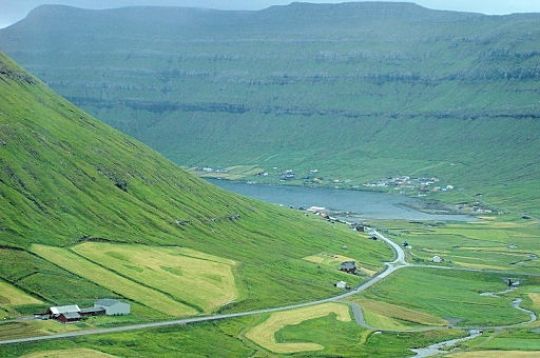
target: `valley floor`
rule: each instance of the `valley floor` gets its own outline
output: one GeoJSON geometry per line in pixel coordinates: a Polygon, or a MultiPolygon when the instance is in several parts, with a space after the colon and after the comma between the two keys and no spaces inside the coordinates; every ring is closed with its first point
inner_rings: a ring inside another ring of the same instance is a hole
{"type": "MultiPolygon", "coordinates": [[[[0,349],[3,356],[30,354],[60,347],[66,350],[84,348],[115,356],[132,356],[141,350],[149,355],[174,356],[175,351],[196,356],[211,352],[213,356],[249,356],[255,353],[265,355],[270,354],[366,356],[412,356],[412,348],[422,348],[438,342],[466,336],[471,329],[480,330],[484,333],[460,343],[461,350],[481,350],[490,354],[490,349],[508,350],[509,357],[518,346],[522,354],[540,352],[536,337],[540,328],[536,318],[539,313],[540,275],[533,270],[529,270],[528,261],[519,264],[517,269],[510,263],[499,262],[498,270],[489,266],[480,268],[472,256],[464,263],[451,260],[438,264],[420,258],[415,252],[452,257],[454,251],[467,251],[467,241],[461,237],[462,247],[455,247],[450,239],[442,240],[436,235],[470,235],[475,247],[487,247],[476,260],[496,259],[503,250],[495,248],[513,242],[527,230],[532,237],[536,231],[533,222],[527,227],[510,223],[488,223],[480,224],[417,224],[398,222],[380,222],[376,224],[389,234],[375,233],[392,248],[396,259],[364,283],[349,292],[325,299],[312,301],[296,305],[187,319],[121,326],[111,328],[83,329],[46,336],[17,339],[7,342],[0,349]],[[209,351],[201,346],[210,339],[218,341],[223,351],[209,351]],[[181,341],[184,345],[165,350],[161,345],[173,339],[181,341]],[[508,276],[523,283],[511,290],[506,289],[508,276]],[[56,338],[73,338],[69,340],[47,342],[56,338]],[[400,244],[405,239],[409,244],[406,249],[400,244]],[[433,235],[434,241],[427,240],[427,233],[433,235]],[[149,340],[157,343],[142,347],[149,340]],[[126,344],[130,339],[136,348],[126,344]],[[362,317],[358,320],[358,309],[362,317]]],[[[529,252],[538,252],[534,245],[528,245],[529,252]]],[[[438,350],[429,350],[433,354],[440,354],[438,350]]]]}

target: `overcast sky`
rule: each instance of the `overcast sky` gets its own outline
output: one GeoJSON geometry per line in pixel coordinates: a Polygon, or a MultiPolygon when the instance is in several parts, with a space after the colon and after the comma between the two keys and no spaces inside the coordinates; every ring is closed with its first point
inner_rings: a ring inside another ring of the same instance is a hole
{"type": "MultiPolygon", "coordinates": [[[[276,4],[286,4],[292,2],[285,0],[0,0],[0,28],[5,27],[21,19],[32,9],[41,4],[64,4],[88,8],[109,8],[136,5],[189,6],[223,9],[243,9],[254,10],[264,8],[276,4]]],[[[414,0],[410,0],[428,8],[477,12],[488,14],[507,14],[521,12],[540,12],[540,0],[414,0]]],[[[332,3],[343,2],[345,0],[307,0],[307,2],[332,3]]],[[[390,1],[405,1],[403,0],[386,0],[390,1]]]]}

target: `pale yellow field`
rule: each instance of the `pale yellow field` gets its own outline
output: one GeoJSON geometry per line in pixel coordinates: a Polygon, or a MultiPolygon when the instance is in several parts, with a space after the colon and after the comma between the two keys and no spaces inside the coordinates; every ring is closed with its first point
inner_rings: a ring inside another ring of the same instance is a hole
{"type": "Polygon", "coordinates": [[[365,299],[359,299],[354,301],[361,306],[367,323],[375,328],[393,330],[410,330],[412,327],[401,321],[406,321],[413,324],[435,326],[446,326],[448,322],[435,316],[419,311],[409,309],[396,305],[384,302],[365,299]]]}
{"type": "Polygon", "coordinates": [[[475,263],[465,262],[452,260],[454,261],[452,262],[458,266],[466,268],[478,269],[483,270],[481,269],[496,270],[503,270],[507,267],[494,265],[475,263]]]}
{"type": "Polygon", "coordinates": [[[181,301],[190,303],[199,307],[206,313],[213,312],[218,308],[235,300],[238,296],[234,275],[235,261],[229,260],[188,249],[176,247],[156,247],[140,245],[131,245],[87,242],[74,247],[72,250],[81,255],[124,276],[166,293],[181,301]]]}
{"type": "Polygon", "coordinates": [[[536,309],[540,309],[540,293],[528,293],[529,297],[533,303],[533,305],[536,309]]]}
{"type": "Polygon", "coordinates": [[[247,331],[246,337],[262,347],[273,352],[281,354],[321,350],[325,348],[322,345],[314,343],[278,343],[275,338],[275,333],[287,326],[292,325],[297,325],[305,321],[330,315],[335,314],[338,320],[345,322],[351,321],[348,305],[336,303],[326,303],[324,304],[308,307],[287,311],[274,313],[265,321],[247,331]]]}
{"type": "Polygon", "coordinates": [[[57,350],[38,352],[33,353],[22,356],[21,358],[70,358],[74,357],[81,358],[110,358],[115,356],[103,353],[95,350],[82,348],[77,348],[75,349],[57,350]]]}
{"type": "MultiPolygon", "coordinates": [[[[337,270],[340,264],[345,261],[357,261],[357,260],[341,255],[330,254],[326,253],[321,253],[319,254],[305,257],[302,259],[319,265],[331,266],[335,266],[337,270]]],[[[372,276],[377,272],[361,266],[359,262],[357,262],[358,269],[364,273],[369,276],[372,276]]]]}
{"type": "Polygon", "coordinates": [[[535,358],[540,357],[540,351],[531,352],[519,351],[478,351],[474,352],[468,352],[453,354],[446,357],[454,358],[535,358]]]}
{"type": "Polygon", "coordinates": [[[13,306],[31,304],[39,304],[43,302],[27,294],[21,290],[10,284],[2,281],[0,281],[0,306],[13,306]]]}
{"type": "Polygon", "coordinates": [[[73,253],[66,249],[42,245],[32,245],[31,251],[44,258],[62,267],[67,270],[120,294],[125,297],[154,309],[158,311],[175,317],[180,316],[194,315],[198,312],[191,307],[177,301],[162,293],[141,285],[133,281],[97,265],[73,253]]]}

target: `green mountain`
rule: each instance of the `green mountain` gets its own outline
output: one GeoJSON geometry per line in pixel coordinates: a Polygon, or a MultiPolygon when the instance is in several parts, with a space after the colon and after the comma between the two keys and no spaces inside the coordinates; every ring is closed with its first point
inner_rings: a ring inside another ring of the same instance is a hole
{"type": "Polygon", "coordinates": [[[184,167],[230,168],[235,176],[253,179],[256,172],[269,172],[268,181],[277,181],[284,170],[294,169],[299,185],[310,169],[318,169],[319,184],[355,188],[388,176],[438,177],[441,184],[456,188],[448,193],[428,193],[431,197],[452,203],[469,202],[516,214],[540,214],[540,170],[539,69],[540,14],[497,16],[431,10],[408,3],[363,3],[323,4],[294,3],[288,6],[276,6],[260,11],[221,11],[180,8],[139,7],[97,11],[58,6],[41,6],[22,21],[0,32],[0,47],[31,70],[62,95],[114,127],[137,138],[184,167]]]}
{"type": "MultiPolygon", "coordinates": [[[[189,174],[144,145],[96,120],[53,92],[1,53],[0,58],[0,228],[0,283],[12,284],[45,303],[86,302],[94,297],[123,296],[148,310],[144,317],[213,311],[225,305],[211,301],[214,296],[228,298],[226,309],[245,309],[326,296],[339,291],[332,284],[344,276],[333,266],[320,267],[302,258],[324,252],[346,255],[356,259],[368,269],[379,270],[383,259],[391,254],[384,244],[363,240],[347,228],[330,224],[295,211],[251,200],[228,193],[189,174]],[[223,287],[230,287],[231,294],[225,293],[223,287]],[[172,279],[175,285],[164,285],[172,279]]],[[[8,301],[0,300],[0,315],[11,310],[8,301]]],[[[25,311],[24,305],[15,309],[25,311]]]]}

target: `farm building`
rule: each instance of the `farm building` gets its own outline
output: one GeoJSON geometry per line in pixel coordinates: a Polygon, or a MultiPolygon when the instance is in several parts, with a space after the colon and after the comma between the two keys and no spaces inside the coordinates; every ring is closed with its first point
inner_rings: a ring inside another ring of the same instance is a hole
{"type": "Polygon", "coordinates": [[[444,261],[444,259],[439,256],[435,256],[430,260],[435,263],[440,263],[444,261]]]}
{"type": "Polygon", "coordinates": [[[87,308],[82,308],[80,311],[81,316],[92,316],[105,315],[106,312],[104,308],[100,307],[89,307],[87,308]]]}
{"type": "Polygon", "coordinates": [[[340,289],[348,289],[348,286],[346,282],[344,281],[340,281],[336,283],[335,286],[336,287],[340,289]]]}
{"type": "Polygon", "coordinates": [[[63,306],[56,306],[50,307],[48,313],[53,317],[57,317],[63,314],[77,313],[78,314],[80,313],[80,309],[78,305],[67,305],[63,306]]]}
{"type": "Polygon", "coordinates": [[[357,269],[355,261],[345,261],[340,264],[340,270],[344,272],[351,273],[355,273],[357,269]]]}
{"type": "Polygon", "coordinates": [[[131,308],[130,304],[119,300],[113,299],[99,299],[94,303],[94,308],[100,308],[104,310],[106,315],[108,316],[125,315],[130,314],[130,308],[131,308]]]}
{"type": "Polygon", "coordinates": [[[57,320],[63,323],[76,322],[81,320],[83,318],[82,317],[79,313],[75,312],[68,312],[66,313],[62,313],[56,317],[57,320]]]}

